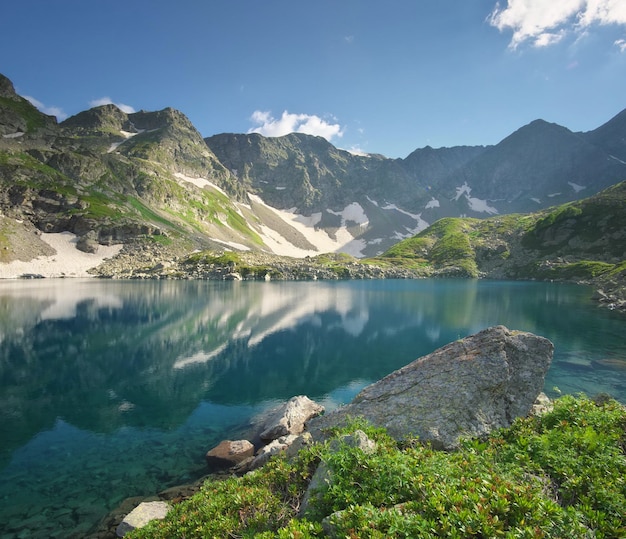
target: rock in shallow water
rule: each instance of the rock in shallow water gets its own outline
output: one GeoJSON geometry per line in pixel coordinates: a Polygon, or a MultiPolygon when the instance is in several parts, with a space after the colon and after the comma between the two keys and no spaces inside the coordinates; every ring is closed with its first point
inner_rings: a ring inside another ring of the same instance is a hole
{"type": "Polygon", "coordinates": [[[246,440],[238,440],[234,441],[226,440],[206,453],[207,464],[211,470],[217,470],[229,468],[238,464],[244,460],[254,455],[254,447],[252,443],[246,440]]]}
{"type": "Polygon", "coordinates": [[[549,340],[530,333],[510,330],[503,326],[496,326],[445,346],[409,364],[362,390],[350,404],[330,414],[311,420],[308,429],[316,440],[323,438],[325,429],[345,423],[349,417],[363,417],[376,426],[384,426],[392,437],[399,439],[416,436],[437,448],[454,449],[462,437],[480,437],[498,428],[509,426],[516,417],[529,415],[535,400],[543,388],[545,376],[552,360],[553,346],[549,340]]]}

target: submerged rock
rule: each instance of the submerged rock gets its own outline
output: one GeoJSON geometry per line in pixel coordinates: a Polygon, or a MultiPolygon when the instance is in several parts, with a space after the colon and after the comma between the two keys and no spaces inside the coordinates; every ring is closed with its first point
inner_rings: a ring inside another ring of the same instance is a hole
{"type": "Polygon", "coordinates": [[[549,340],[530,333],[510,330],[503,326],[496,326],[445,346],[409,364],[362,390],[350,404],[334,412],[312,420],[308,428],[315,439],[324,438],[324,429],[344,424],[348,418],[361,416],[376,426],[385,427],[390,435],[397,439],[415,436],[437,448],[450,449],[457,448],[460,438],[485,436],[494,429],[509,426],[516,417],[528,415],[544,384],[544,379],[552,359],[553,345],[549,340]]]}
{"type": "Polygon", "coordinates": [[[254,447],[252,443],[246,440],[238,440],[234,441],[228,440],[224,440],[219,445],[208,451],[205,457],[208,465],[211,470],[217,470],[229,468],[235,466],[245,460],[254,455],[254,447]]]}

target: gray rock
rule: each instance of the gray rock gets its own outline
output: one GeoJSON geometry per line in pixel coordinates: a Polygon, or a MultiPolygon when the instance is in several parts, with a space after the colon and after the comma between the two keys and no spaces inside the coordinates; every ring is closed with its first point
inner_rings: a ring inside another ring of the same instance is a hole
{"type": "Polygon", "coordinates": [[[541,392],[537,397],[535,401],[532,406],[531,414],[537,416],[547,413],[553,409],[553,404],[551,400],[545,393],[541,392]]]}
{"type": "Polygon", "coordinates": [[[116,529],[116,536],[123,537],[132,530],[143,527],[152,520],[165,518],[171,507],[167,502],[159,501],[154,501],[150,502],[145,502],[141,503],[126,516],[116,529]]]}
{"type": "Polygon", "coordinates": [[[87,253],[96,254],[99,248],[99,245],[97,241],[97,236],[95,232],[91,231],[82,236],[77,239],[76,248],[81,251],[87,253]]]}
{"type": "Polygon", "coordinates": [[[306,422],[324,411],[324,407],[305,396],[297,396],[291,398],[289,401],[271,412],[269,417],[264,422],[260,436],[261,440],[270,441],[291,434],[301,434],[305,427],[306,422]]]}
{"type": "Polygon", "coordinates": [[[206,455],[207,464],[211,470],[216,470],[229,468],[238,464],[250,457],[254,455],[254,447],[252,443],[247,440],[235,440],[237,441],[224,440],[217,446],[208,451],[206,455]]]}
{"type": "Polygon", "coordinates": [[[296,437],[292,444],[287,447],[285,451],[286,453],[286,457],[289,459],[295,458],[300,450],[311,444],[313,440],[311,434],[307,432],[303,432],[302,434],[296,437]]]}
{"type": "Polygon", "coordinates": [[[543,386],[545,376],[552,360],[553,346],[549,340],[530,333],[510,330],[503,326],[496,326],[450,344],[405,366],[362,390],[350,404],[334,412],[311,421],[308,429],[316,440],[325,438],[324,432],[327,428],[344,424],[347,418],[362,416],[374,425],[385,427],[390,435],[397,439],[415,436],[437,448],[450,449],[457,448],[460,438],[485,436],[494,429],[509,426],[516,417],[528,415],[543,386]]]}
{"type": "Polygon", "coordinates": [[[272,441],[268,444],[259,449],[255,458],[250,465],[250,469],[255,469],[260,467],[267,463],[272,456],[287,450],[295,441],[298,437],[297,435],[291,434],[279,438],[272,441]]]}

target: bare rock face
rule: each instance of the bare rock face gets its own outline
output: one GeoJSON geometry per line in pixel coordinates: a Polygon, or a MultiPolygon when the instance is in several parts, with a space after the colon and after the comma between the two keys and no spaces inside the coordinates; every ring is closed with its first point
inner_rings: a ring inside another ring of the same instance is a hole
{"type": "Polygon", "coordinates": [[[306,422],[324,411],[324,407],[305,396],[295,396],[272,412],[264,423],[260,438],[266,442],[274,440],[283,436],[293,434],[297,435],[302,433],[305,427],[306,422]]]}
{"type": "Polygon", "coordinates": [[[530,333],[510,330],[503,326],[496,326],[445,346],[409,364],[362,390],[350,404],[334,412],[311,421],[308,428],[315,439],[323,438],[325,428],[343,424],[348,417],[363,417],[375,425],[385,427],[390,435],[397,439],[417,435],[421,441],[432,442],[433,448],[454,449],[462,437],[479,437],[499,428],[509,426],[516,417],[528,415],[543,387],[545,376],[552,360],[553,344],[548,340],[530,333]]]}
{"type": "Polygon", "coordinates": [[[237,441],[224,440],[217,446],[206,453],[206,460],[210,469],[215,470],[229,468],[238,464],[254,455],[254,447],[252,443],[246,440],[235,440],[237,441]]]}

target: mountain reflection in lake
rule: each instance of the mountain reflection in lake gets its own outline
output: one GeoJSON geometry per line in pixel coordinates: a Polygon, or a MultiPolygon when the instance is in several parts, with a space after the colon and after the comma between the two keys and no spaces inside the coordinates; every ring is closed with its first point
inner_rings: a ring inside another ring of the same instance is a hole
{"type": "Polygon", "coordinates": [[[127,496],[148,495],[171,485],[200,477],[204,472],[204,453],[223,438],[242,433],[252,416],[292,396],[303,393],[331,408],[351,399],[364,385],[447,343],[497,323],[543,335],[556,343],[555,359],[546,382],[546,391],[554,396],[554,385],[564,392],[607,392],[626,403],[626,318],[592,305],[588,288],[561,284],[454,280],[233,283],[158,281],[47,280],[0,282],[0,521],[4,523],[2,537],[67,537],[74,533],[80,536],[127,496]]]}

